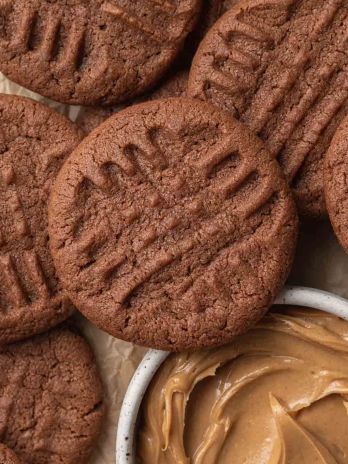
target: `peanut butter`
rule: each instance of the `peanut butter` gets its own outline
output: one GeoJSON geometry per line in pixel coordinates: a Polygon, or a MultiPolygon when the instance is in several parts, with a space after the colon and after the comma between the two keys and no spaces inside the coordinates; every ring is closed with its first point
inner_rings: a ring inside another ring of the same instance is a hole
{"type": "Polygon", "coordinates": [[[245,335],[237,337],[227,346],[207,351],[170,355],[159,371],[149,388],[142,407],[142,418],[139,429],[137,453],[141,464],[348,464],[348,323],[326,313],[297,308],[277,313],[271,313],[245,335]]]}

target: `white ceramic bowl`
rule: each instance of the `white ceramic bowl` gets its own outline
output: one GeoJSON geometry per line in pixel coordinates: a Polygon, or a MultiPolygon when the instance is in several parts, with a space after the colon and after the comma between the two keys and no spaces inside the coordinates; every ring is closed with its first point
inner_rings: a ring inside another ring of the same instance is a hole
{"type": "MultiPolygon", "coordinates": [[[[117,433],[116,450],[116,464],[135,464],[134,445],[134,437],[139,409],[144,395],[148,386],[157,370],[170,353],[157,350],[149,350],[136,371],[130,383],[124,399],[120,414],[117,433]]],[[[348,320],[348,300],[324,291],[302,287],[286,287],[278,297],[275,304],[302,306],[322,310],[348,320]]]]}

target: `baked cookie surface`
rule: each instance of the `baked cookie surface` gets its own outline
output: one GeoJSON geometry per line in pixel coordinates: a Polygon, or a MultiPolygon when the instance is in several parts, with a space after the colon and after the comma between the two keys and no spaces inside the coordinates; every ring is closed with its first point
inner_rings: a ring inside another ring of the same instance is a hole
{"type": "Polygon", "coordinates": [[[13,451],[4,445],[0,443],[0,464],[23,464],[23,463],[13,451]]]}
{"type": "Polygon", "coordinates": [[[182,97],[186,96],[187,91],[187,87],[189,72],[185,70],[177,72],[173,75],[166,79],[160,87],[153,91],[149,97],[149,100],[162,99],[174,97],[182,97]]]}
{"type": "Polygon", "coordinates": [[[293,189],[301,214],[318,217],[326,215],[323,187],[323,159],[337,127],[348,112],[347,66],[348,62],[346,34],[348,3],[340,0],[307,0],[299,2],[294,0],[242,0],[222,17],[210,30],[201,45],[195,57],[190,75],[188,90],[190,96],[209,101],[229,111],[233,116],[247,124],[266,144],[271,153],[278,159],[293,189]]]}
{"type": "Polygon", "coordinates": [[[178,55],[177,62],[181,64],[185,62],[185,67],[190,67],[194,55],[200,43],[209,29],[223,13],[223,0],[202,0],[201,8],[195,27],[188,35],[185,41],[182,52],[178,55]]]}
{"type": "MultiPolygon", "coordinates": [[[[188,71],[179,71],[163,81],[163,82],[155,91],[144,97],[138,99],[143,101],[172,97],[185,96],[186,94],[188,78],[188,71]]],[[[78,126],[82,129],[85,134],[87,134],[97,127],[109,117],[116,112],[122,109],[119,107],[90,107],[82,108],[76,122],[78,126]]]]}
{"type": "Polygon", "coordinates": [[[224,13],[239,3],[242,0],[222,0],[221,11],[223,13],[224,13]]]}
{"type": "Polygon", "coordinates": [[[1,115],[0,130],[0,313],[0,344],[12,342],[46,330],[67,318],[72,312],[72,305],[59,284],[49,250],[47,224],[47,202],[51,186],[65,158],[76,147],[80,140],[80,135],[75,125],[61,115],[41,104],[21,97],[0,95],[0,111],[1,115]]]}
{"type": "Polygon", "coordinates": [[[325,160],[325,190],[326,202],[330,219],[337,237],[348,254],[348,116],[340,126],[335,135],[325,160]]]}
{"type": "Polygon", "coordinates": [[[1,398],[0,415],[0,441],[11,449],[27,464],[86,464],[99,435],[104,411],[102,386],[94,357],[86,341],[71,329],[59,327],[45,334],[0,348],[0,367],[2,374],[0,380],[0,394],[1,398]]]}
{"type": "Polygon", "coordinates": [[[114,104],[131,98],[143,92],[156,83],[164,73],[177,55],[188,32],[193,28],[199,9],[200,0],[54,0],[13,0],[0,3],[0,70],[14,81],[45,96],[64,103],[89,105],[106,104],[114,104]]]}
{"type": "Polygon", "coordinates": [[[277,162],[271,158],[264,146],[245,126],[230,118],[228,114],[204,102],[183,98],[149,102],[134,106],[114,115],[87,137],[63,166],[51,195],[49,210],[50,244],[56,267],[66,289],[77,307],[95,324],[117,337],[143,345],[170,350],[195,349],[227,342],[234,335],[246,330],[263,315],[284,283],[291,265],[297,236],[297,216],[292,198],[277,162]]]}

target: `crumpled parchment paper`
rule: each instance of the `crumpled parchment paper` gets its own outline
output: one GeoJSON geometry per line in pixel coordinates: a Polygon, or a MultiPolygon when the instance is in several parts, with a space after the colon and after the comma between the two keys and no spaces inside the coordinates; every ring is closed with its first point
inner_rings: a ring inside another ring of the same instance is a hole
{"type": "MultiPolygon", "coordinates": [[[[107,416],[101,438],[90,464],[115,464],[115,450],[116,430],[119,413],[123,397],[133,373],[146,350],[116,339],[97,329],[82,317],[77,316],[78,323],[94,349],[106,390],[107,416]]],[[[329,222],[325,221],[314,222],[302,224],[297,254],[292,274],[289,279],[289,284],[309,286],[332,292],[348,298],[348,257],[337,242],[329,222]]],[[[69,117],[74,121],[79,113],[79,107],[67,106],[48,100],[13,83],[0,74],[0,92],[27,96],[43,102],[69,117]]]]}

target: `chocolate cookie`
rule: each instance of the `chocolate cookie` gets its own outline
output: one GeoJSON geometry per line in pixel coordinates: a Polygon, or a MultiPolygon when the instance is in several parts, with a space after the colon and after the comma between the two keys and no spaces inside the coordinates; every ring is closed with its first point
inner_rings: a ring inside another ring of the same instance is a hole
{"type": "Polygon", "coordinates": [[[162,85],[149,95],[149,100],[162,99],[173,97],[182,97],[186,96],[187,87],[189,72],[185,70],[181,70],[183,71],[179,71],[165,80],[162,85]]]}
{"type": "Polygon", "coordinates": [[[0,367],[2,374],[0,378],[0,441],[12,449],[24,461],[29,464],[86,464],[100,431],[104,411],[102,386],[93,355],[85,340],[78,334],[67,328],[58,328],[40,336],[0,348],[0,367]]]}
{"type": "Polygon", "coordinates": [[[199,11],[200,0],[57,0],[53,2],[49,0],[5,0],[0,3],[0,70],[16,82],[47,97],[66,103],[87,105],[114,104],[131,98],[143,92],[158,81],[173,61],[180,50],[187,33],[192,29],[199,11]]]}
{"type": "Polygon", "coordinates": [[[348,25],[348,3],[341,0],[271,0],[243,0],[223,16],[211,29],[202,43],[195,57],[189,79],[188,92],[190,96],[209,101],[222,108],[226,109],[236,118],[247,123],[251,129],[265,141],[272,154],[277,157],[294,191],[299,208],[302,214],[318,217],[326,214],[323,187],[323,160],[337,126],[348,112],[348,61],[346,33],[348,25]]]}
{"type": "Polygon", "coordinates": [[[333,139],[325,160],[325,173],[324,177],[325,183],[325,190],[326,202],[331,222],[337,237],[348,254],[348,118],[347,116],[338,129],[333,139]]]}
{"type": "Polygon", "coordinates": [[[58,272],[74,303],[95,324],[117,337],[143,345],[170,350],[195,349],[206,346],[223,344],[236,334],[246,330],[263,315],[284,283],[292,263],[297,233],[297,219],[295,205],[277,162],[271,158],[261,142],[243,125],[234,120],[227,114],[206,103],[185,98],[173,98],[136,105],[114,115],[87,137],[64,165],[58,177],[50,199],[49,224],[52,251],[58,272]]]}
{"type": "Polygon", "coordinates": [[[14,452],[4,445],[0,443],[0,464],[23,464],[23,463],[14,452]]]}
{"type": "Polygon", "coordinates": [[[186,68],[191,65],[191,61],[202,39],[210,28],[217,20],[223,12],[223,0],[202,0],[202,4],[200,14],[197,21],[196,26],[191,33],[189,33],[186,39],[183,50],[177,59],[178,63],[185,63],[186,68]]]}
{"type": "Polygon", "coordinates": [[[0,130],[0,310],[0,344],[11,342],[44,331],[62,321],[71,314],[72,306],[59,284],[49,250],[47,224],[47,201],[51,186],[65,158],[79,143],[80,135],[77,129],[69,120],[41,104],[25,98],[5,95],[0,95],[0,111],[1,115],[0,130]]]}
{"type": "MultiPolygon", "coordinates": [[[[174,75],[166,79],[159,88],[144,98],[143,100],[151,100],[163,98],[182,96],[186,95],[188,76],[188,71],[179,71],[174,75]]],[[[76,122],[79,127],[87,134],[97,127],[115,112],[120,111],[121,107],[90,107],[82,108],[76,122]]]]}

